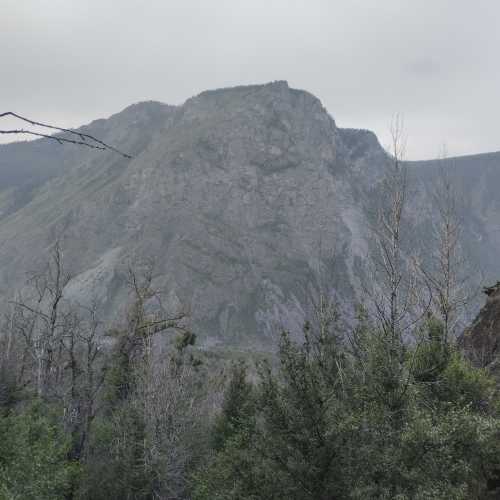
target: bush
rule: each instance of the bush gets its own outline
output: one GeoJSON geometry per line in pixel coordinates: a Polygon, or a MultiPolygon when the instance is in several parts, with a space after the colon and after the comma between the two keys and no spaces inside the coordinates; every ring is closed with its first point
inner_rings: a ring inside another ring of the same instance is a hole
{"type": "Polygon", "coordinates": [[[50,417],[50,410],[40,404],[34,404],[30,408],[18,413],[13,412],[0,419],[0,499],[8,499],[19,498],[25,500],[51,500],[64,499],[75,483],[79,470],[78,465],[67,460],[68,453],[70,449],[70,443],[63,433],[50,417]]]}

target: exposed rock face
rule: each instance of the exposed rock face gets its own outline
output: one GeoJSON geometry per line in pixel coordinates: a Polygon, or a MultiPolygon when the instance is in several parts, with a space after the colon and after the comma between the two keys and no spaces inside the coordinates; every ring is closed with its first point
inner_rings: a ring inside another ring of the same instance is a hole
{"type": "MultiPolygon", "coordinates": [[[[75,277],[66,294],[82,302],[96,296],[108,312],[116,311],[127,295],[120,270],[126,260],[135,256],[153,256],[158,264],[157,286],[169,289],[171,300],[191,307],[195,330],[203,337],[239,343],[269,340],[278,325],[299,330],[304,314],[304,283],[318,279],[319,262],[327,262],[334,248],[336,256],[331,282],[339,296],[349,301],[355,296],[370,243],[366,223],[377,198],[377,186],[388,158],[371,131],[339,129],[316,97],[306,92],[289,88],[285,81],[204,92],[177,108],[154,102],[136,104],[106,120],[95,121],[83,129],[134,156],[130,161],[110,153],[83,150],[40,141],[0,146],[0,278],[5,294],[22,284],[26,272],[46,260],[46,251],[58,237],[75,277]],[[21,177],[13,174],[21,167],[25,172],[21,177]]],[[[500,265],[494,257],[500,235],[492,231],[500,219],[500,190],[491,191],[491,182],[500,182],[500,154],[483,168],[475,169],[484,157],[473,157],[457,166],[457,175],[472,178],[465,227],[470,241],[480,240],[487,273],[500,275],[500,265]],[[484,190],[496,198],[485,201],[484,190]]],[[[425,163],[410,165],[424,185],[432,185],[434,170],[425,163]]],[[[425,222],[413,214],[412,231],[425,231],[425,222]]],[[[425,186],[418,202],[427,203],[425,186]]]]}
{"type": "MultiPolygon", "coordinates": [[[[484,288],[484,292],[487,296],[486,303],[480,311],[471,326],[464,331],[459,340],[459,344],[467,356],[476,367],[485,368],[497,379],[497,388],[500,388],[500,281],[493,286],[484,288]]],[[[488,480],[488,488],[490,495],[488,498],[496,499],[500,497],[500,470],[497,470],[495,474],[488,480]]]]}
{"type": "Polygon", "coordinates": [[[475,365],[479,367],[485,367],[491,370],[500,379],[500,282],[493,286],[485,288],[484,292],[487,296],[487,301],[470,327],[465,331],[460,340],[461,346],[475,365]]]}

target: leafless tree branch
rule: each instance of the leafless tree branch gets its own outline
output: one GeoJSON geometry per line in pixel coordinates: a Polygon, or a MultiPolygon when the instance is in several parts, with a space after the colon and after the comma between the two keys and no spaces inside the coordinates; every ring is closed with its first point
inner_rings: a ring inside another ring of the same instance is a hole
{"type": "Polygon", "coordinates": [[[53,140],[59,143],[59,144],[68,143],[85,146],[92,149],[109,150],[114,152],[128,159],[132,159],[132,156],[123,152],[91,135],[70,129],[55,126],[35,121],[12,112],[0,113],[0,118],[13,117],[30,124],[30,125],[37,126],[60,132],[71,134],[80,139],[74,139],[64,138],[59,136],[40,133],[29,130],[23,129],[0,130],[0,134],[26,134],[53,140]],[[93,140],[94,144],[87,142],[93,140]]]}

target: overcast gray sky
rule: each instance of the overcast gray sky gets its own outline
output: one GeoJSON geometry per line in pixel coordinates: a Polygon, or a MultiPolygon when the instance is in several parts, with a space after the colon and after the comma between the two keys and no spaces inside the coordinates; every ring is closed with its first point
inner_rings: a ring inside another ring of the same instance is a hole
{"type": "Polygon", "coordinates": [[[290,86],[307,90],[318,96],[340,127],[368,128],[375,131],[384,145],[387,141],[388,125],[394,112],[403,112],[408,136],[407,156],[412,159],[435,157],[445,142],[449,155],[455,155],[500,150],[500,63],[500,2],[492,0],[80,0],[0,0],[0,110],[11,110],[40,120],[71,127],[117,112],[128,105],[141,100],[156,100],[178,105],[191,96],[207,89],[287,79],[290,86]]]}

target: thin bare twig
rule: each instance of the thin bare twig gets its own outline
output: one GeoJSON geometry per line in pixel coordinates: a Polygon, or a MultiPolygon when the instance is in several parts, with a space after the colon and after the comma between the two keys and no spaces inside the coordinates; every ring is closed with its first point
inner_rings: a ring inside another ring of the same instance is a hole
{"type": "Polygon", "coordinates": [[[71,134],[79,138],[80,140],[63,138],[58,136],[39,133],[23,129],[0,130],[0,134],[27,134],[49,139],[56,141],[61,144],[64,143],[68,143],[80,145],[95,149],[112,151],[128,159],[132,159],[132,156],[123,152],[91,135],[74,130],[55,126],[35,121],[12,112],[0,113],[0,118],[11,116],[34,126],[38,126],[57,131],[71,134]],[[94,141],[97,144],[91,144],[86,140],[94,141]]]}
{"type": "Polygon", "coordinates": [[[93,149],[106,150],[106,148],[101,146],[95,145],[90,144],[86,142],[73,140],[59,137],[40,133],[35,132],[23,129],[14,129],[12,130],[0,130],[0,134],[26,134],[49,139],[56,141],[61,144],[64,143],[68,143],[80,145],[88,147],[93,149]]]}

